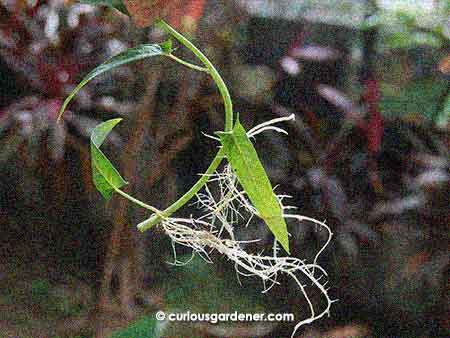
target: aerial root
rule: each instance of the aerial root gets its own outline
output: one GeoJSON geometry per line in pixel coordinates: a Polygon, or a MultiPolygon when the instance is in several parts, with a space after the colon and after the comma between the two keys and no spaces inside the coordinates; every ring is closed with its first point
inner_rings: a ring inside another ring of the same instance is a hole
{"type": "MultiPolygon", "coordinates": [[[[211,175],[203,191],[197,194],[196,206],[204,212],[200,218],[165,218],[160,225],[171,239],[174,252],[174,264],[178,265],[189,263],[177,261],[176,245],[192,248],[193,257],[196,253],[209,263],[213,263],[210,254],[214,250],[225,256],[234,263],[238,278],[242,276],[256,276],[262,279],[264,288],[262,292],[266,293],[275,285],[279,284],[278,279],[281,274],[288,275],[293,280],[304,297],[309,308],[310,316],[297,323],[292,333],[292,337],[301,326],[312,322],[330,313],[331,304],[337,301],[331,299],[326,288],[327,282],[327,273],[318,263],[318,259],[330,242],[332,235],[331,230],[325,223],[312,218],[291,213],[298,209],[293,206],[284,206],[283,201],[290,197],[282,194],[276,196],[282,208],[284,218],[298,221],[300,227],[309,222],[319,229],[324,229],[328,235],[327,239],[315,255],[313,261],[309,263],[296,257],[280,256],[280,247],[275,239],[271,255],[266,255],[262,252],[258,254],[250,254],[243,249],[244,244],[259,241],[258,238],[248,241],[242,241],[236,240],[235,231],[235,225],[244,223],[246,227],[258,212],[249,200],[245,192],[239,188],[238,179],[228,164],[222,172],[217,172],[211,175]],[[323,297],[326,302],[325,308],[318,312],[309,295],[311,287],[315,287],[323,297]],[[216,199],[209,186],[215,185],[218,197],[216,199]],[[307,284],[302,282],[306,278],[307,284]]],[[[260,124],[248,132],[248,136],[252,137],[266,130],[273,130],[279,132],[285,132],[281,129],[272,125],[276,123],[291,120],[293,116],[285,118],[279,118],[260,124]]]]}

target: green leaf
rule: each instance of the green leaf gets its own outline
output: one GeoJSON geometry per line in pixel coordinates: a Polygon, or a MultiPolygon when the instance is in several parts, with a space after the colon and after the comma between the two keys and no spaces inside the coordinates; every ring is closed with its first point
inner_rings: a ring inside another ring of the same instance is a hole
{"type": "Polygon", "coordinates": [[[389,117],[405,116],[408,114],[419,114],[427,118],[432,118],[437,110],[440,109],[439,104],[439,97],[446,87],[447,83],[444,79],[440,79],[437,77],[427,77],[429,78],[417,79],[411,82],[399,89],[397,85],[391,85],[387,83],[381,83],[381,91],[380,108],[383,115],[389,117]]]}
{"type": "Polygon", "coordinates": [[[406,11],[401,11],[401,10],[396,13],[395,14],[399,22],[409,28],[414,29],[417,25],[417,16],[410,12],[406,11]]]}
{"type": "Polygon", "coordinates": [[[130,17],[130,15],[126,7],[121,0],[81,0],[80,2],[93,5],[104,5],[109,7],[114,8],[126,15],[130,17]]]}
{"type": "Polygon", "coordinates": [[[440,126],[444,127],[448,125],[450,120],[450,95],[448,95],[445,102],[443,111],[437,116],[437,118],[436,123],[440,126]]]}
{"type": "Polygon", "coordinates": [[[90,81],[99,75],[112,69],[119,66],[135,61],[149,57],[161,55],[167,52],[167,43],[164,44],[164,49],[158,44],[149,44],[141,45],[137,47],[131,48],[109,59],[97,67],[88,74],[76,87],[66,99],[63,104],[60,110],[58,119],[60,118],[67,106],[73,98],[78,92],[81,89],[90,81]]]}
{"type": "Polygon", "coordinates": [[[173,41],[170,39],[168,39],[168,40],[160,44],[161,49],[166,53],[170,54],[173,50],[173,41]]]}
{"type": "Polygon", "coordinates": [[[140,338],[157,338],[162,337],[163,326],[156,320],[155,315],[143,317],[132,323],[126,328],[116,332],[112,334],[111,338],[129,338],[133,337],[140,338]]]}
{"type": "Polygon", "coordinates": [[[168,267],[168,271],[170,278],[165,281],[164,286],[168,289],[165,298],[165,303],[168,309],[185,309],[193,312],[212,313],[222,313],[234,311],[249,313],[264,312],[271,299],[270,294],[262,294],[260,289],[251,285],[244,283],[242,286],[232,273],[224,272],[222,264],[228,264],[223,261],[219,260],[213,264],[209,264],[197,255],[193,256],[189,254],[182,256],[177,256],[180,262],[185,262],[189,261],[189,264],[183,265],[176,265],[168,267]],[[214,279],[214,283],[210,282],[214,279]]]}
{"type": "Polygon", "coordinates": [[[273,190],[269,179],[253,145],[249,139],[243,127],[238,120],[231,132],[218,132],[222,144],[227,158],[236,174],[240,183],[257,210],[260,217],[264,220],[275,237],[281,244],[285,250],[289,253],[289,247],[287,226],[283,216],[281,207],[273,190]]]}
{"type": "Polygon", "coordinates": [[[93,180],[97,189],[107,201],[110,199],[115,189],[119,189],[128,183],[125,181],[99,148],[104,141],[106,137],[114,127],[118,123],[123,119],[117,118],[116,119],[112,119],[102,123],[95,127],[91,136],[91,160],[93,180]]]}
{"type": "Polygon", "coordinates": [[[448,119],[450,116],[450,96],[449,94],[446,98],[445,104],[444,106],[443,115],[445,115],[448,119]]]}

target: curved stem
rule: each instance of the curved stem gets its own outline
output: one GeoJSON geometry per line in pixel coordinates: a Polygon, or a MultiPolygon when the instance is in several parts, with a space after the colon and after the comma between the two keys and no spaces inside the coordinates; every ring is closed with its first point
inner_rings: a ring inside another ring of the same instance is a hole
{"type": "MultiPolygon", "coordinates": [[[[161,20],[159,24],[162,28],[180,42],[180,43],[193,52],[196,57],[203,63],[206,68],[203,68],[180,59],[170,54],[167,56],[184,65],[191,68],[202,71],[207,71],[211,76],[215,82],[223,99],[225,111],[225,132],[231,131],[233,127],[233,111],[231,97],[225,83],[220,75],[213,65],[203,53],[188,40],[165,22],[161,20]]],[[[224,152],[222,147],[214,158],[206,171],[196,183],[181,197],[162,212],[156,213],[146,220],[142,222],[137,226],[140,231],[144,231],[149,229],[154,225],[161,221],[164,217],[168,217],[179,209],[195,196],[200,189],[205,185],[208,180],[210,175],[218,168],[224,157],[224,152]]]]}
{"type": "Polygon", "coordinates": [[[154,225],[160,222],[163,218],[168,217],[179,209],[183,206],[196,195],[199,190],[205,185],[208,180],[210,175],[214,173],[224,157],[224,152],[222,147],[218,152],[208,168],[204,174],[202,174],[200,179],[182,196],[175,202],[170,205],[170,206],[160,213],[156,213],[146,220],[137,225],[137,227],[140,231],[144,231],[150,229],[154,225]]]}
{"type": "Polygon", "coordinates": [[[183,60],[174,55],[170,53],[165,53],[164,55],[185,66],[192,69],[203,72],[209,73],[209,69],[207,68],[196,65],[183,60]]]}
{"type": "Polygon", "coordinates": [[[215,82],[223,99],[225,111],[225,131],[231,131],[233,126],[233,111],[231,97],[227,88],[222,78],[211,62],[208,59],[201,51],[182,35],[161,19],[158,23],[160,27],[171,35],[183,45],[187,48],[194,53],[194,54],[204,65],[208,70],[211,76],[215,82]]]}

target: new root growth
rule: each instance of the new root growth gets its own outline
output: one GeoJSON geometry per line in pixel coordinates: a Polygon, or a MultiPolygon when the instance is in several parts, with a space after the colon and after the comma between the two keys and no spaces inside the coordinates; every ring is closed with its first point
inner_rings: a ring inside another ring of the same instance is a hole
{"type": "MultiPolygon", "coordinates": [[[[300,226],[315,226],[324,230],[328,235],[326,240],[322,245],[311,262],[294,257],[280,255],[279,244],[275,240],[270,254],[262,252],[258,254],[248,253],[244,248],[247,243],[261,240],[257,238],[249,241],[240,241],[236,239],[235,230],[237,226],[246,226],[258,215],[256,210],[249,200],[245,192],[240,187],[236,176],[230,166],[226,165],[222,171],[209,175],[207,184],[196,196],[197,200],[195,204],[204,214],[197,218],[165,218],[159,225],[172,240],[174,255],[174,264],[187,264],[177,260],[176,251],[176,245],[188,247],[208,262],[212,262],[210,255],[214,251],[225,256],[234,263],[237,275],[259,277],[263,284],[263,293],[268,292],[274,285],[281,284],[278,280],[280,275],[287,275],[292,279],[305,299],[308,305],[310,315],[296,324],[292,334],[292,338],[300,326],[310,323],[328,314],[332,303],[336,301],[331,299],[328,293],[327,282],[327,273],[318,263],[319,257],[330,242],[332,235],[330,228],[323,222],[293,213],[298,208],[282,204],[289,196],[283,195],[276,195],[283,211],[283,217],[296,223],[300,226]],[[319,292],[327,305],[319,310],[310,296],[311,292],[319,292]]],[[[272,130],[285,133],[285,131],[272,125],[278,122],[293,119],[293,115],[287,118],[275,119],[262,124],[250,130],[247,136],[252,137],[263,131],[272,130]]]]}

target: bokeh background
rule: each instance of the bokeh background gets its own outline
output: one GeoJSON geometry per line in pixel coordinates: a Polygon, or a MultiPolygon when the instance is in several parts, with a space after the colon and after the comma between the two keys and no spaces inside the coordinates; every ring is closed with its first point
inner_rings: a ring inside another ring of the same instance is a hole
{"type": "MultiPolygon", "coordinates": [[[[118,197],[106,204],[94,187],[90,175],[89,134],[99,122],[117,116],[125,119],[105,143],[105,152],[128,181],[127,192],[161,209],[188,189],[212,158],[218,144],[202,135],[223,129],[223,106],[211,79],[166,60],[146,60],[123,66],[96,78],[78,94],[59,124],[55,118],[64,99],[89,70],[115,54],[138,44],[163,41],[166,37],[146,19],[135,15],[133,19],[110,6],[59,0],[0,0],[0,337],[178,337],[235,337],[291,337],[293,323],[172,323],[161,328],[154,323],[156,310],[203,312],[293,312],[299,320],[308,315],[305,301],[287,279],[265,295],[260,281],[247,277],[239,285],[233,265],[214,254],[215,265],[197,258],[182,268],[168,264],[173,258],[171,243],[157,228],[141,235],[134,226],[150,215],[118,197]]],[[[335,235],[320,261],[329,273],[330,295],[340,301],[333,304],[330,316],[300,329],[295,337],[350,337],[423,338],[447,337],[449,330],[449,231],[450,3],[446,0],[370,0],[362,1],[304,0],[146,1],[153,15],[163,17],[186,34],[209,56],[229,86],[236,110],[247,129],[268,119],[295,114],[297,120],[285,124],[289,137],[275,133],[261,134],[256,147],[273,184],[290,195],[302,215],[326,220],[335,235]]],[[[310,260],[322,239],[321,233],[309,227],[290,226],[292,255],[310,260]]],[[[263,239],[245,248],[255,253],[269,248],[273,240],[262,222],[239,230],[239,237],[263,239]]],[[[125,13],[127,1],[86,1],[113,5],[125,13]]],[[[178,48],[177,55],[192,59],[188,51],[178,48]]],[[[179,215],[195,213],[193,205],[182,210],[179,215]]],[[[178,254],[190,257],[181,247],[178,254]]]]}

